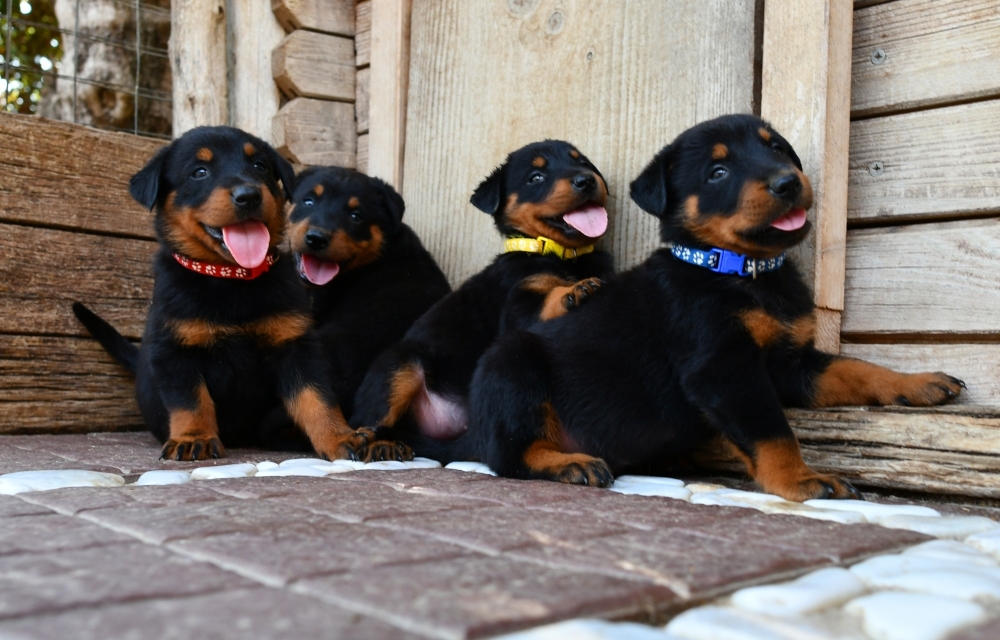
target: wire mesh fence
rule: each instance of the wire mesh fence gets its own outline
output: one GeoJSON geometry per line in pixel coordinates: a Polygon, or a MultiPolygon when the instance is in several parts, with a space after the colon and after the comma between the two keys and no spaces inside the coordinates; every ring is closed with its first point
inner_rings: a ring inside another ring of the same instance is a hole
{"type": "Polygon", "coordinates": [[[170,27],[170,0],[0,0],[0,109],[10,112],[39,114],[46,117],[118,131],[168,138],[171,132],[171,78],[167,47],[170,27]]]}

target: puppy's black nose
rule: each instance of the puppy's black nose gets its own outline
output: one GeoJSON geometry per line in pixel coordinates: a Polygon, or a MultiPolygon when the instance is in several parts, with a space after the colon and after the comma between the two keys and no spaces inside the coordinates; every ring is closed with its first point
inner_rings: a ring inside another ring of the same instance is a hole
{"type": "Polygon", "coordinates": [[[304,240],[306,245],[313,250],[320,251],[326,248],[330,242],[330,237],[325,233],[316,229],[309,229],[306,233],[304,240]]]}
{"type": "Polygon", "coordinates": [[[787,173],[779,176],[770,182],[769,189],[772,193],[780,198],[788,200],[793,200],[797,198],[801,192],[802,188],[801,182],[795,173],[787,173]]]}
{"type": "Polygon", "coordinates": [[[586,192],[592,190],[596,187],[596,178],[591,174],[578,174],[571,179],[571,182],[574,188],[581,192],[586,192]]]}
{"type": "Polygon", "coordinates": [[[250,185],[242,185],[235,187],[232,191],[232,202],[239,208],[245,209],[258,207],[261,204],[262,198],[260,189],[256,186],[250,185]]]}

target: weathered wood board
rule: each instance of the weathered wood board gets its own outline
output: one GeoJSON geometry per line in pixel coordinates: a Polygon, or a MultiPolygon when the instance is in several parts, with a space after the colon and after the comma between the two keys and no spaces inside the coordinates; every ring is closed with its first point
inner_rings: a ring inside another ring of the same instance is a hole
{"type": "Polygon", "coordinates": [[[369,132],[368,173],[381,178],[398,189],[402,188],[409,74],[410,68],[411,0],[382,0],[371,5],[371,25],[370,84],[378,89],[374,94],[370,94],[368,103],[370,128],[369,132]]]}
{"type": "Polygon", "coordinates": [[[244,130],[271,143],[271,120],[280,108],[281,95],[271,78],[271,52],[281,41],[284,35],[283,29],[265,2],[227,2],[229,13],[226,21],[229,59],[228,79],[229,85],[229,125],[244,130]]]}
{"type": "Polygon", "coordinates": [[[350,168],[355,168],[357,138],[355,120],[354,105],[350,103],[302,98],[297,98],[285,104],[272,121],[274,147],[285,157],[294,163],[308,165],[337,165],[350,168]]]}
{"type": "Polygon", "coordinates": [[[962,333],[1000,335],[1000,238],[1000,220],[993,219],[852,230],[848,236],[845,302],[842,330],[844,334],[906,334],[913,333],[946,334],[962,333]]]}
{"type": "Polygon", "coordinates": [[[891,3],[857,10],[855,18],[852,68],[851,109],[853,116],[867,116],[888,112],[921,108],[977,98],[1000,96],[1000,6],[996,0],[964,0],[960,2],[942,2],[938,0],[898,0],[891,3]]]}
{"type": "Polygon", "coordinates": [[[800,440],[805,461],[818,471],[840,474],[863,486],[986,497],[1000,498],[1000,414],[1000,410],[987,408],[942,407],[928,410],[891,408],[881,409],[848,408],[819,411],[793,410],[788,412],[791,425],[800,440]]]}
{"type": "Polygon", "coordinates": [[[961,405],[1000,406],[1000,344],[868,344],[846,343],[841,345],[841,354],[861,359],[907,373],[915,373],[927,371],[943,371],[964,381],[967,387],[955,403],[961,405]]]}
{"type": "Polygon", "coordinates": [[[0,335],[0,434],[46,432],[57,431],[61,433],[137,429],[143,424],[134,399],[132,377],[92,339],[9,335],[0,335]]]}
{"type": "Polygon", "coordinates": [[[178,137],[190,129],[202,125],[223,125],[229,122],[229,96],[227,75],[226,0],[172,0],[171,5],[171,36],[169,42],[169,54],[171,62],[173,92],[173,136],[178,137]]]}
{"type": "Polygon", "coordinates": [[[72,313],[71,304],[75,301],[84,302],[127,337],[138,338],[141,334],[152,291],[151,258],[157,245],[153,241],[114,237],[5,224],[0,224],[0,333],[22,333],[81,336],[89,335],[72,313]]]}
{"type": "Polygon", "coordinates": [[[357,147],[357,157],[356,155],[357,165],[356,169],[360,172],[368,174],[368,146],[369,134],[366,133],[358,136],[357,147]]]}
{"type": "Polygon", "coordinates": [[[370,68],[357,69],[355,109],[357,125],[357,130],[359,134],[364,134],[369,132],[369,107],[370,85],[370,68]]]}
{"type": "MultiPolygon", "coordinates": [[[[754,0],[742,0],[716,4],[698,0],[617,2],[609,0],[413,0],[410,79],[403,190],[408,206],[407,220],[417,230],[454,284],[482,268],[502,247],[489,217],[468,204],[473,189],[509,152],[526,143],[548,137],[573,141],[602,171],[612,191],[608,206],[613,221],[603,245],[616,255],[618,266],[634,265],[659,244],[657,220],[630,202],[627,187],[660,148],[692,124],[726,113],[752,111],[754,69],[754,0]]],[[[374,91],[371,112],[371,135],[377,134],[374,91]]],[[[381,89],[373,74],[372,86],[381,89]]]]}
{"type": "Polygon", "coordinates": [[[153,237],[152,215],[132,199],[128,191],[129,180],[164,143],[160,140],[119,133],[106,132],[30,116],[3,114],[0,118],[0,136],[5,150],[0,165],[0,221],[80,229],[139,237],[153,237]]]}
{"type": "Polygon", "coordinates": [[[355,25],[355,0],[272,0],[272,9],[275,16],[286,31],[290,32],[297,29],[306,29],[350,37],[354,35],[355,25]]]}
{"type": "Polygon", "coordinates": [[[849,220],[871,222],[1000,212],[1000,135],[1000,99],[854,122],[851,126],[850,145],[848,213],[849,220]]]}
{"type": "Polygon", "coordinates": [[[356,72],[353,39],[301,30],[296,30],[285,37],[272,53],[271,62],[274,81],[288,98],[305,97],[345,101],[354,101],[356,92],[355,83],[356,72]]]}
{"type": "Polygon", "coordinates": [[[356,31],[355,36],[356,64],[359,68],[368,66],[370,64],[371,44],[371,0],[366,0],[357,3],[356,14],[356,31]]]}

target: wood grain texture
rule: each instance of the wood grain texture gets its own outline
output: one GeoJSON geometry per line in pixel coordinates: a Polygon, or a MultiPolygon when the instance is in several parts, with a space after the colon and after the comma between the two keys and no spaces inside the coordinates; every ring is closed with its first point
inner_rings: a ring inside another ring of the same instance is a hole
{"type": "Polygon", "coordinates": [[[63,227],[153,238],[152,215],[132,199],[128,191],[128,181],[162,145],[163,141],[126,134],[106,132],[30,116],[0,114],[0,136],[5,150],[0,160],[0,221],[63,227]]]}
{"type": "Polygon", "coordinates": [[[1000,345],[996,344],[843,344],[841,350],[842,355],[858,358],[899,371],[910,373],[929,371],[943,371],[966,382],[967,387],[955,403],[961,405],[981,405],[1000,406],[1000,345]]]}
{"type": "Polygon", "coordinates": [[[861,486],[997,498],[1000,494],[1000,413],[996,408],[972,408],[954,407],[929,410],[909,409],[863,409],[851,408],[817,411],[795,410],[788,412],[791,425],[800,440],[804,460],[817,471],[841,474],[861,486]]]}
{"type": "Polygon", "coordinates": [[[353,104],[303,98],[297,98],[285,104],[273,120],[273,134],[274,146],[281,154],[294,163],[309,165],[336,165],[351,168],[355,168],[357,137],[353,104]]]}
{"type": "Polygon", "coordinates": [[[272,0],[271,4],[274,15],[285,30],[289,32],[299,29],[306,29],[350,37],[355,34],[355,0],[272,0]]]}
{"type": "Polygon", "coordinates": [[[88,335],[71,311],[72,301],[84,302],[128,337],[137,338],[141,335],[152,290],[151,258],[157,246],[153,241],[118,238],[4,224],[0,224],[0,333],[45,334],[83,336],[88,335]]]}
{"type": "Polygon", "coordinates": [[[411,0],[380,0],[373,3],[371,9],[371,67],[370,85],[377,87],[376,93],[369,95],[369,136],[368,173],[386,180],[398,190],[402,190],[407,109],[408,86],[410,71],[410,42],[411,0]]]}
{"type": "Polygon", "coordinates": [[[171,33],[169,49],[173,82],[173,136],[178,137],[188,130],[200,125],[223,125],[228,123],[229,113],[228,99],[226,35],[226,0],[172,0],[171,5],[171,33]]]}
{"type": "MultiPolygon", "coordinates": [[[[658,222],[630,201],[627,187],[658,150],[692,124],[726,113],[751,111],[753,88],[754,2],[750,0],[720,4],[688,0],[666,3],[655,0],[621,2],[590,0],[525,2],[501,0],[418,0],[414,1],[404,189],[409,220],[455,284],[484,267],[502,247],[489,217],[468,204],[474,188],[509,152],[526,143],[546,138],[569,139],[599,167],[610,185],[609,211],[612,221],[603,246],[615,254],[618,267],[635,265],[659,245],[658,222]]],[[[371,136],[378,133],[372,92],[371,136]]],[[[381,90],[373,57],[371,86],[381,90]]]]}
{"type": "Polygon", "coordinates": [[[88,338],[71,338],[0,335],[0,434],[61,432],[59,433],[128,430],[140,429],[144,426],[134,398],[132,377],[105,352],[96,341],[88,338]]]}
{"type": "Polygon", "coordinates": [[[368,146],[369,134],[366,133],[358,136],[357,147],[357,166],[356,168],[359,172],[367,174],[368,172],[368,146]]]}
{"type": "Polygon", "coordinates": [[[853,116],[867,116],[906,109],[922,108],[976,98],[1000,96],[1000,4],[995,0],[964,0],[960,2],[942,2],[935,0],[898,0],[892,3],[860,9],[855,16],[852,70],[851,107],[853,116]],[[872,62],[872,53],[880,48],[886,55],[880,65],[872,62]]]}
{"type": "Polygon", "coordinates": [[[354,44],[353,39],[303,30],[297,30],[286,36],[274,50],[271,58],[272,72],[275,83],[288,98],[306,97],[354,102],[356,97],[355,78],[356,74],[354,44]]]}
{"type": "Polygon", "coordinates": [[[271,142],[271,121],[278,111],[281,98],[279,90],[271,78],[271,51],[281,42],[285,31],[264,2],[247,2],[240,0],[227,0],[227,21],[229,62],[228,87],[229,124],[271,142]]]}
{"type": "MultiPolygon", "coordinates": [[[[846,215],[850,88],[849,60],[853,11],[849,0],[820,1],[765,2],[761,102],[761,115],[786,137],[795,149],[813,186],[816,201],[810,213],[814,225],[811,235],[792,252],[812,289],[817,307],[822,310],[839,311],[843,309],[844,257],[847,219],[846,215]]],[[[835,352],[836,342],[823,337],[836,335],[834,330],[818,335],[818,346],[835,352]]]]}
{"type": "Polygon", "coordinates": [[[369,108],[370,86],[370,68],[365,68],[357,70],[356,81],[356,92],[355,107],[357,130],[359,134],[369,133],[369,108]]]}
{"type": "Polygon", "coordinates": [[[360,68],[370,65],[371,43],[371,0],[365,0],[357,3],[356,14],[356,31],[355,35],[356,65],[360,68]]]}
{"type": "Polygon", "coordinates": [[[973,220],[968,221],[856,230],[849,232],[848,239],[845,302],[842,330],[844,334],[947,333],[1000,334],[1000,224],[1000,220],[973,220]]]}
{"type": "Polygon", "coordinates": [[[1000,137],[994,133],[1000,130],[1000,99],[854,122],[851,126],[850,145],[848,216],[851,221],[900,220],[1000,212],[1000,137]],[[878,162],[882,168],[871,168],[878,162]]]}

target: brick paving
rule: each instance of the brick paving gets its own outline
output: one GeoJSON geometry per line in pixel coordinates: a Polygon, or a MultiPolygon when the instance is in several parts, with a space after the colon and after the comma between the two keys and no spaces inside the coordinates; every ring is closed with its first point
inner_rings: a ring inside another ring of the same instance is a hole
{"type": "MultiPolygon", "coordinates": [[[[692,505],[686,502],[542,482],[524,482],[441,469],[393,471],[359,471],[320,478],[283,477],[200,480],[181,485],[65,489],[0,496],[0,638],[184,638],[191,637],[462,638],[483,637],[580,616],[662,623],[676,612],[746,585],[790,578],[822,566],[842,565],[929,539],[924,535],[872,525],[845,525],[736,508],[692,505]]],[[[134,477],[145,471],[303,457],[299,455],[243,450],[211,463],[158,462],[158,446],[147,433],[81,435],[0,437],[0,472],[47,469],[90,469],[134,477]]]]}

